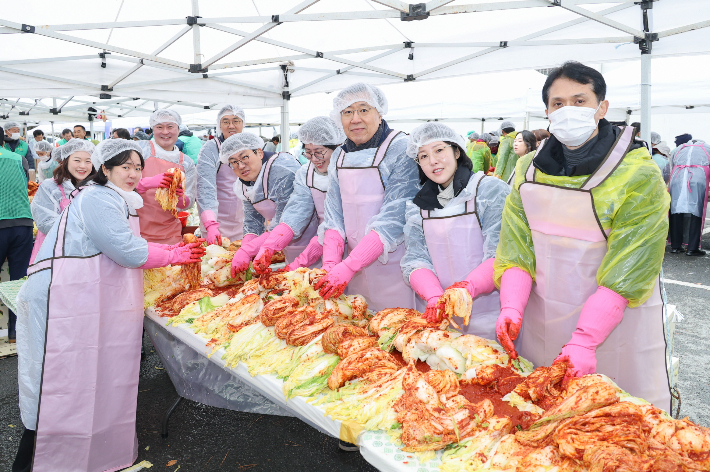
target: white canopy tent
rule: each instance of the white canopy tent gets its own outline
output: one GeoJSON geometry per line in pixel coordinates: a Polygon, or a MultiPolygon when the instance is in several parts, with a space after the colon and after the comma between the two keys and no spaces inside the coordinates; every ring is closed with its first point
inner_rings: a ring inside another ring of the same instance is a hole
{"type": "MultiPolygon", "coordinates": [[[[566,60],[602,64],[635,60],[641,64],[630,79],[629,94],[637,97],[631,109],[640,111],[644,135],[648,139],[651,108],[651,58],[710,53],[710,0],[499,0],[495,1],[435,0],[411,5],[398,0],[243,0],[230,2],[182,1],[95,0],[81,9],[69,8],[50,0],[31,0],[6,6],[0,16],[0,45],[4,53],[0,73],[0,115],[16,118],[86,120],[88,107],[107,112],[110,119],[148,114],[155,108],[168,106],[184,114],[213,108],[230,101],[249,109],[280,107],[281,135],[288,135],[291,107],[299,98],[334,91],[354,82],[367,81],[407,95],[409,104],[388,115],[388,119],[493,118],[519,103],[507,96],[483,95],[471,100],[436,101],[432,94],[457,94],[469,98],[470,88],[436,87],[453,79],[477,74],[551,68],[566,60]]],[[[327,111],[327,99],[308,100],[309,108],[319,113],[304,113],[303,119],[327,111]]],[[[531,112],[527,91],[522,114],[531,112]]],[[[672,99],[663,106],[683,105],[672,99]]],[[[538,88],[539,78],[527,88],[538,88]]],[[[538,97],[535,110],[543,109],[538,97]]]]}

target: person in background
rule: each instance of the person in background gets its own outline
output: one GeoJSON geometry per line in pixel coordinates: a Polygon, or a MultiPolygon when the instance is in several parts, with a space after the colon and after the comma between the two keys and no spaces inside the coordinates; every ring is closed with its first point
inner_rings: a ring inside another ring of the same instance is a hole
{"type": "Polygon", "coordinates": [[[35,181],[35,163],[33,153],[29,150],[29,146],[20,135],[20,123],[11,121],[5,123],[4,148],[21,156],[26,160],[28,166],[29,172],[28,176],[30,181],[35,181]]]}
{"type": "Polygon", "coordinates": [[[639,122],[634,122],[630,125],[636,130],[635,139],[635,140],[648,149],[646,150],[648,150],[650,154],[652,150],[652,146],[641,138],[641,123],[639,122]]]}
{"type": "Polygon", "coordinates": [[[469,131],[467,135],[466,152],[466,154],[470,159],[471,155],[472,149],[477,140],[479,139],[479,134],[474,131],[469,131]]]}
{"type": "Polygon", "coordinates": [[[244,212],[243,203],[234,192],[234,185],[237,180],[235,172],[227,165],[220,163],[220,150],[225,140],[234,135],[242,132],[245,121],[245,112],[240,106],[228,104],[222,107],[217,116],[217,128],[220,134],[208,142],[201,148],[197,162],[197,202],[199,215],[204,231],[201,231],[209,244],[221,244],[223,235],[232,241],[241,240],[243,236],[244,212]]]}
{"type": "MultiPolygon", "coordinates": [[[[533,133],[529,131],[525,130],[518,133],[517,134],[514,141],[513,148],[516,155],[519,158],[524,156],[531,152],[534,152],[537,148],[537,142],[533,133]]],[[[511,187],[515,177],[515,168],[506,183],[511,187]]]]}
{"type": "MultiPolygon", "coordinates": [[[[310,161],[308,166],[303,166],[297,171],[294,182],[294,189],[285,208],[279,225],[274,228],[267,239],[262,245],[254,260],[254,268],[258,274],[267,273],[273,253],[281,250],[299,252],[285,270],[291,271],[301,267],[314,266],[323,254],[323,247],[318,241],[317,226],[324,221],[324,205],[329,183],[328,169],[332,156],[346,139],[341,127],[329,117],[319,116],[309,120],[299,128],[298,139],[304,144],[306,158],[310,161]]],[[[330,270],[331,266],[323,266],[324,270],[330,270]]]]}
{"type": "Polygon", "coordinates": [[[140,130],[136,131],[132,138],[135,141],[146,141],[150,140],[150,138],[144,131],[140,130]]]}
{"type": "MultiPolygon", "coordinates": [[[[480,137],[475,132],[473,136],[477,140],[471,144],[469,156],[473,165],[472,172],[475,173],[481,171],[486,174],[490,171],[492,154],[484,137],[480,137]]],[[[490,134],[484,133],[488,138],[490,141],[490,134]]],[[[469,142],[467,145],[471,143],[471,136],[469,136],[469,142]]]]}
{"type": "Polygon", "coordinates": [[[71,129],[67,128],[62,131],[62,139],[61,139],[57,142],[57,146],[60,146],[64,144],[74,137],[71,129]]]}
{"type": "Polygon", "coordinates": [[[138,145],[131,140],[103,140],[92,155],[93,165],[100,170],[81,186],[76,196],[51,228],[25,283],[18,294],[18,381],[21,418],[25,427],[12,470],[91,471],[120,470],[130,466],[137,456],[136,417],[143,323],[143,269],[198,262],[205,253],[200,242],[170,246],[151,243],[140,237],[136,212],[144,201],[134,190],[140,179],[143,162],[138,145]]]}
{"type": "MultiPolygon", "coordinates": [[[[0,267],[7,260],[9,268],[10,280],[16,280],[25,277],[32,251],[33,237],[33,224],[27,190],[28,182],[28,169],[26,161],[23,157],[3,147],[5,134],[0,127],[0,267]]],[[[16,314],[9,310],[8,333],[8,339],[10,343],[15,343],[16,337],[16,314]]]]}
{"type": "Polygon", "coordinates": [[[404,240],[405,208],[407,200],[412,199],[420,189],[417,164],[406,154],[407,134],[390,129],[383,117],[388,111],[388,99],[378,87],[358,82],[342,90],[335,96],[330,116],[336,123],[340,123],[347,137],[340,153],[332,159],[328,170],[329,184],[325,205],[325,218],[317,233],[323,245],[324,262],[334,267],[314,286],[324,298],[338,297],[347,288],[350,294],[360,294],[366,298],[371,309],[377,311],[390,307],[413,308],[419,305],[417,297],[403,279],[399,262],[405,253],[404,240]],[[347,239],[349,256],[341,261],[347,239]]]}
{"type": "Polygon", "coordinates": [[[671,253],[678,253],[682,251],[685,215],[689,216],[690,222],[688,236],[687,256],[704,256],[707,252],[702,250],[702,232],[704,225],[708,200],[708,186],[710,182],[710,146],[701,140],[691,139],[674,150],[670,159],[672,168],[668,186],[671,198],[670,213],[670,229],[671,253]]]}
{"type": "Polygon", "coordinates": [[[112,131],[112,139],[123,139],[130,140],[131,138],[130,134],[127,129],[123,128],[117,128],[112,131]]]}
{"type": "Polygon", "coordinates": [[[275,135],[267,142],[263,148],[264,153],[265,152],[270,152],[272,153],[277,152],[280,141],[280,135],[275,135]]]}
{"type": "Polygon", "coordinates": [[[35,152],[35,145],[45,139],[44,132],[40,129],[33,129],[33,139],[28,142],[29,151],[28,156],[28,165],[29,163],[29,154],[31,154],[33,160],[34,168],[37,169],[38,162],[39,158],[35,152]]]}
{"type": "Polygon", "coordinates": [[[491,138],[488,145],[491,151],[491,165],[494,169],[497,165],[498,158],[499,142],[499,136],[493,132],[490,133],[491,138]]]}
{"type": "Polygon", "coordinates": [[[518,158],[513,149],[513,144],[516,134],[513,121],[503,121],[500,128],[501,137],[497,157],[497,163],[494,175],[504,181],[508,182],[517,162],[518,158]]]}
{"type": "Polygon", "coordinates": [[[511,356],[520,355],[535,365],[550,365],[554,362],[569,361],[567,375],[605,374],[631,395],[643,398],[660,408],[670,412],[671,398],[668,380],[660,275],[668,232],[668,214],[670,198],[657,167],[645,147],[634,140],[635,130],[630,126],[620,129],[604,119],[609,107],[604,77],[596,70],[577,62],[567,62],[549,73],[542,90],[551,136],[537,153],[522,157],[517,165],[515,181],[505,205],[499,243],[494,264],[494,281],[500,288],[501,310],[496,329],[501,344],[511,356]]]}
{"type": "Polygon", "coordinates": [[[406,203],[406,224],[404,228],[406,252],[400,263],[404,278],[427,305],[423,316],[430,322],[440,321],[444,315],[438,307],[445,288],[466,288],[473,300],[471,316],[467,326],[461,318],[454,319],[462,332],[489,339],[495,339],[495,322],[500,312],[500,299],[493,282],[493,264],[499,237],[503,207],[510,190],[501,180],[487,176],[482,172],[472,172],[472,162],[464,156],[464,139],[448,126],[430,121],[414,129],[408,138],[407,155],[418,163],[421,189],[414,198],[406,203]]]}
{"type": "Polygon", "coordinates": [[[180,131],[178,137],[179,142],[183,143],[182,152],[190,157],[196,165],[198,161],[198,156],[202,147],[202,140],[201,140],[193,134],[185,124],[180,126],[180,131]]]}
{"type": "Polygon", "coordinates": [[[52,159],[52,151],[59,148],[54,148],[48,141],[41,141],[34,144],[34,152],[37,157],[37,175],[40,185],[45,179],[52,178],[54,169],[58,167],[58,162],[54,159],[52,159]]]}
{"type": "Polygon", "coordinates": [[[53,171],[53,178],[44,180],[40,185],[31,204],[32,215],[38,230],[30,262],[33,263],[43,241],[56,220],[69,203],[71,193],[77,188],[79,183],[95,174],[91,159],[95,146],[86,140],[72,139],[65,145],[55,150],[53,158],[60,165],[53,171]]]}
{"type": "Polygon", "coordinates": [[[670,149],[667,144],[663,141],[658,133],[652,131],[651,135],[652,151],[652,157],[658,166],[662,173],[664,181],[667,185],[670,177],[670,163],[669,159],[670,155],[670,149]]]}
{"type": "Polygon", "coordinates": [[[547,130],[543,129],[536,129],[538,130],[533,130],[532,132],[535,137],[536,141],[536,149],[540,147],[540,143],[545,139],[549,138],[550,134],[547,130]]]}
{"type": "Polygon", "coordinates": [[[87,135],[85,127],[82,125],[75,125],[73,129],[73,135],[75,139],[87,140],[91,140],[90,139],[87,135]]]}
{"type": "Polygon", "coordinates": [[[675,146],[678,147],[684,144],[693,139],[692,135],[688,133],[686,133],[675,137],[674,142],[675,140],[675,146]]]}
{"type": "Polygon", "coordinates": [[[135,189],[143,198],[144,204],[138,211],[142,237],[152,243],[176,244],[182,241],[182,225],[172,212],[163,209],[155,197],[156,189],[170,187],[174,175],[167,170],[174,168],[182,170],[185,176],[184,187],[180,186],[177,190],[178,198],[177,211],[187,209],[195,201],[196,187],[196,169],[193,162],[177,149],[175,144],[178,139],[179,127],[182,123],[180,115],[175,111],[167,109],[160,109],[153,112],[150,117],[150,124],[154,131],[154,139],[149,141],[138,141],[143,150],[142,155],[146,157],[141,179],[135,189]]]}

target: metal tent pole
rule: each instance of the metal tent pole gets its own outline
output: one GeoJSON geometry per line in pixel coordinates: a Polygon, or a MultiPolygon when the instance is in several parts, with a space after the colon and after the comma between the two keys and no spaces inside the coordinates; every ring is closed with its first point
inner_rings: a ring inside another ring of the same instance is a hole
{"type": "Polygon", "coordinates": [[[650,144],[651,140],[651,70],[652,50],[653,42],[658,40],[658,35],[651,32],[653,28],[652,13],[653,1],[643,0],[640,4],[642,11],[642,15],[644,35],[643,38],[639,38],[639,46],[641,54],[641,137],[645,142],[650,144]]]}
{"type": "Polygon", "coordinates": [[[281,123],[280,127],[281,137],[281,152],[289,152],[288,144],[289,142],[289,105],[290,97],[288,75],[289,70],[287,65],[281,65],[284,77],[284,82],[282,95],[283,101],[281,109],[281,123]]]}
{"type": "Polygon", "coordinates": [[[481,136],[485,131],[484,132],[485,123],[485,118],[481,118],[481,136]]]}

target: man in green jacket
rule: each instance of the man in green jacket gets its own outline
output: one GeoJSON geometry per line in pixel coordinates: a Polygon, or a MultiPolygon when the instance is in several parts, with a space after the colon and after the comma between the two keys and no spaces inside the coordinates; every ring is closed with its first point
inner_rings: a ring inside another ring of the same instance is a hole
{"type": "Polygon", "coordinates": [[[21,138],[20,130],[20,126],[18,122],[9,121],[5,123],[4,142],[3,148],[13,152],[25,158],[29,166],[29,176],[31,180],[34,180],[35,174],[35,167],[34,160],[32,157],[32,153],[29,149],[28,143],[21,138]]]}
{"type": "Polygon", "coordinates": [[[60,146],[67,143],[67,142],[73,138],[73,135],[71,130],[67,128],[62,131],[62,139],[61,139],[57,142],[57,146],[60,146]]]}
{"type": "Polygon", "coordinates": [[[514,151],[513,145],[516,135],[514,123],[510,121],[503,121],[500,129],[501,133],[500,142],[497,155],[497,163],[494,175],[499,178],[507,182],[515,169],[518,158],[514,151]]]}

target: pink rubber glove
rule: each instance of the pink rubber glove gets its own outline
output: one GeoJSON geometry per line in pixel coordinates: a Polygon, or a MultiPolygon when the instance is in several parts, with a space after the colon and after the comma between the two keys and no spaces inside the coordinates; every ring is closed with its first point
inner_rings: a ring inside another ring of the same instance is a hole
{"type": "Polygon", "coordinates": [[[428,322],[434,322],[439,320],[437,305],[439,298],[443,293],[443,289],[437,276],[431,270],[424,268],[414,270],[410,275],[409,281],[412,288],[421,298],[427,302],[426,310],[423,316],[428,322]]]}
{"type": "Polygon", "coordinates": [[[242,244],[239,250],[234,255],[231,266],[231,276],[232,278],[236,277],[236,274],[247,270],[251,261],[258,251],[261,245],[265,242],[269,235],[269,232],[265,232],[259,236],[252,234],[245,235],[242,240],[242,244]]]}
{"type": "Polygon", "coordinates": [[[342,262],[342,258],[344,253],[344,247],[345,241],[336,230],[329,229],[325,231],[324,237],[323,252],[322,256],[323,260],[322,269],[328,272],[338,264],[342,262]]]}
{"type": "Polygon", "coordinates": [[[164,188],[168,188],[172,181],[173,173],[162,173],[151,177],[145,177],[141,179],[136,187],[136,191],[141,194],[144,194],[147,190],[151,189],[164,188]]]}
{"type": "Polygon", "coordinates": [[[493,280],[494,271],[493,266],[495,258],[490,258],[484,261],[471,272],[462,283],[462,284],[469,292],[472,298],[475,299],[480,295],[490,293],[496,288],[493,280]]]}
{"type": "Polygon", "coordinates": [[[532,286],[532,278],[529,273],[519,268],[515,267],[505,271],[501,279],[500,297],[501,305],[501,311],[496,324],[496,333],[499,341],[510,357],[515,360],[518,356],[514,346],[513,342],[517,337],[521,328],[523,315],[528,302],[529,297],[532,286]]]}
{"type": "Polygon", "coordinates": [[[554,362],[569,360],[574,366],[572,375],[579,376],[596,373],[596,349],[609,335],[623,319],[624,312],[629,301],[617,293],[605,287],[600,286],[596,292],[589,297],[582,308],[576,329],[572,335],[571,339],[562,349],[561,353],[554,362]]]}
{"type": "Polygon", "coordinates": [[[163,267],[172,264],[183,264],[196,262],[200,262],[205,253],[205,249],[200,242],[187,244],[181,243],[172,246],[156,243],[148,242],[148,258],[145,264],[139,267],[141,269],[149,269],[163,267]]]}
{"type": "Polygon", "coordinates": [[[318,281],[314,287],[320,294],[325,299],[342,295],[347,285],[356,273],[376,260],[383,252],[384,246],[380,239],[378,234],[374,231],[370,231],[359,243],[345,260],[337,265],[318,281]]]}
{"type": "Polygon", "coordinates": [[[318,241],[318,236],[314,236],[310,241],[308,245],[301,254],[296,257],[295,260],[286,266],[287,271],[292,271],[302,267],[308,267],[314,264],[323,254],[323,248],[318,241]]]}
{"type": "Polygon", "coordinates": [[[253,266],[256,273],[260,275],[270,272],[271,259],[274,253],[279,251],[286,247],[292,240],[294,236],[294,232],[289,226],[284,223],[279,223],[269,234],[269,236],[261,246],[254,260],[253,266]]]}
{"type": "Polygon", "coordinates": [[[200,219],[207,233],[206,236],[206,241],[210,244],[216,244],[221,246],[222,242],[221,235],[219,231],[219,225],[214,214],[211,210],[204,210],[200,215],[200,219]]]}

